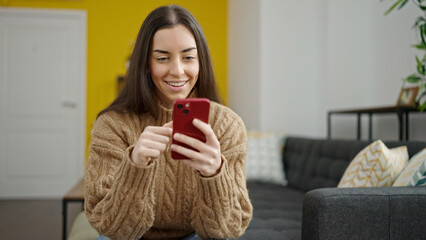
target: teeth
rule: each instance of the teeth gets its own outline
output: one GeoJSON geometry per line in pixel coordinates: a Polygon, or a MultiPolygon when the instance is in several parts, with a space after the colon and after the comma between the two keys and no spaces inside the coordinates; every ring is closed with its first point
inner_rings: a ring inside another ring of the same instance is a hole
{"type": "Polygon", "coordinates": [[[186,81],[182,82],[167,82],[168,84],[172,86],[177,87],[183,86],[186,82],[186,81]]]}

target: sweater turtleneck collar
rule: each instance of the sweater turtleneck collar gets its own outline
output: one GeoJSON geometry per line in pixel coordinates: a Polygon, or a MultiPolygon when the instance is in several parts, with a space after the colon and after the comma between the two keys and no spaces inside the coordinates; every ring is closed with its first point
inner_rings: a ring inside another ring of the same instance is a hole
{"type": "Polygon", "coordinates": [[[158,120],[160,124],[164,124],[168,122],[172,121],[173,109],[174,108],[169,108],[167,107],[157,99],[158,111],[158,115],[157,122],[158,120]]]}
{"type": "MultiPolygon", "coordinates": [[[[173,105],[172,107],[168,107],[162,103],[160,99],[156,96],[156,100],[158,107],[158,120],[162,123],[166,123],[172,121],[173,109],[173,105]]],[[[196,97],[196,91],[195,89],[189,94],[188,98],[192,98],[196,97]]]]}

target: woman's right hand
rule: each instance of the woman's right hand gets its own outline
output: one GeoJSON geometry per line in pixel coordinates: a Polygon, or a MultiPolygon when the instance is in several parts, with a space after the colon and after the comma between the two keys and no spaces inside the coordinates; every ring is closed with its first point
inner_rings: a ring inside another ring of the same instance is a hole
{"type": "Polygon", "coordinates": [[[131,155],[131,160],[138,166],[145,166],[149,165],[152,161],[160,156],[160,154],[166,150],[169,144],[172,133],[172,121],[167,123],[160,127],[154,126],[149,126],[144,129],[135,145],[131,155]]]}

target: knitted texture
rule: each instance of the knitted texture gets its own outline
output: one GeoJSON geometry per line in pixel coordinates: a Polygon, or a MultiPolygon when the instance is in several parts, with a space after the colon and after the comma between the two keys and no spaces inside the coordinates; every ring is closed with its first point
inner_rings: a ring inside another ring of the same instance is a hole
{"type": "Polygon", "coordinates": [[[170,148],[146,167],[136,166],[130,159],[133,148],[144,128],[148,126],[161,126],[172,120],[172,110],[161,107],[158,119],[153,119],[148,113],[139,116],[132,114],[119,114],[115,112],[104,113],[97,119],[93,126],[89,157],[85,175],[85,211],[90,224],[101,234],[118,240],[143,238],[147,239],[176,239],[195,232],[203,239],[216,238],[237,238],[244,233],[252,217],[252,208],[246,187],[245,162],[247,147],[247,137],[245,127],[240,117],[227,107],[211,102],[209,122],[220,143],[223,163],[219,174],[210,178],[205,178],[181,161],[171,159],[170,148]]]}

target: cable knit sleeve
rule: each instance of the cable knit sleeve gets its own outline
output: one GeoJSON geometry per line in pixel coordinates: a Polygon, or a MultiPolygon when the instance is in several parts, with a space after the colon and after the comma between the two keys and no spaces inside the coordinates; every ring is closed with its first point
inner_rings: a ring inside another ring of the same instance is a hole
{"type": "Polygon", "coordinates": [[[95,123],[92,132],[92,136],[89,157],[86,169],[85,178],[85,210],[87,218],[93,227],[101,234],[109,237],[112,239],[135,239],[139,238],[153,225],[154,219],[154,210],[153,181],[154,183],[156,165],[154,163],[144,168],[134,165],[130,158],[131,153],[133,146],[129,144],[123,130],[126,126],[121,122],[122,120],[109,113],[105,113],[98,118],[95,123]]]}
{"type": "Polygon", "coordinates": [[[192,225],[198,235],[204,239],[217,238],[221,239],[226,238],[236,238],[242,235],[245,231],[252,217],[252,206],[250,202],[246,185],[245,162],[247,147],[247,136],[244,124],[240,117],[229,109],[222,106],[222,110],[213,110],[212,127],[221,145],[221,151],[223,164],[219,174],[210,178],[204,178],[200,176],[198,182],[198,192],[192,215],[192,225]]]}

